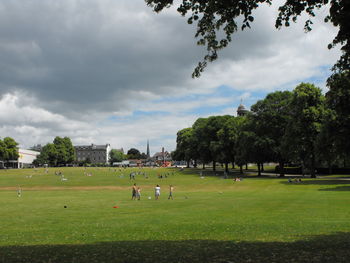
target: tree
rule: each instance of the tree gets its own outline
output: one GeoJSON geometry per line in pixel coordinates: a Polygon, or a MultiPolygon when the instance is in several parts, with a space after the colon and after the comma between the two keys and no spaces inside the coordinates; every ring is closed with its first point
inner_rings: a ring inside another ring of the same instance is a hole
{"type": "Polygon", "coordinates": [[[4,161],[5,160],[7,159],[7,151],[5,143],[0,139],[0,160],[4,161]]]}
{"type": "Polygon", "coordinates": [[[216,168],[216,163],[219,159],[220,151],[220,146],[218,136],[218,132],[221,128],[225,120],[229,116],[211,116],[207,118],[200,118],[196,120],[192,127],[194,132],[193,134],[197,143],[197,150],[199,154],[199,157],[203,163],[203,168],[205,167],[205,163],[212,161],[213,163],[213,170],[217,169],[216,168]]]}
{"type": "Polygon", "coordinates": [[[139,150],[135,148],[132,148],[128,150],[127,154],[129,159],[139,159],[141,158],[141,154],[139,150]]]}
{"type": "Polygon", "coordinates": [[[75,158],[75,150],[73,146],[70,137],[66,137],[62,138],[58,136],[54,139],[53,143],[49,143],[44,146],[40,154],[37,158],[36,163],[43,165],[44,164],[48,164],[52,166],[63,165],[65,165],[74,162],[75,158]]]}
{"type": "Polygon", "coordinates": [[[325,99],[321,92],[321,90],[312,84],[306,83],[302,83],[296,87],[293,92],[293,96],[291,102],[291,118],[288,125],[284,142],[286,147],[289,151],[290,156],[300,160],[303,167],[306,166],[310,171],[312,177],[315,177],[316,146],[317,138],[321,130],[323,118],[325,114],[325,99]]]}
{"type": "Polygon", "coordinates": [[[68,137],[64,137],[63,140],[64,146],[65,144],[66,154],[66,163],[70,163],[74,162],[75,158],[75,149],[70,138],[68,137]]]}
{"type": "Polygon", "coordinates": [[[148,155],[146,153],[142,152],[140,156],[140,159],[148,159],[148,155]]]}
{"type": "Polygon", "coordinates": [[[265,143],[269,142],[268,145],[270,152],[272,161],[277,161],[279,165],[280,176],[284,176],[284,164],[287,157],[285,153],[286,151],[282,142],[286,132],[287,126],[291,117],[290,112],[292,93],[288,91],[277,91],[267,95],[264,99],[259,101],[251,107],[252,114],[249,116],[253,121],[253,125],[256,135],[261,138],[265,138],[265,143]]]}
{"type": "Polygon", "coordinates": [[[51,143],[48,143],[43,147],[41,152],[39,156],[37,158],[37,162],[42,165],[44,164],[48,164],[51,166],[56,166],[58,161],[58,156],[57,158],[58,153],[56,149],[55,144],[51,143]]]}
{"type": "Polygon", "coordinates": [[[116,149],[112,149],[109,154],[110,158],[109,161],[111,164],[115,162],[120,162],[124,160],[125,160],[125,155],[120,151],[116,149]]]}
{"type": "Polygon", "coordinates": [[[323,123],[319,134],[317,138],[316,144],[317,160],[321,165],[325,164],[328,168],[329,174],[332,174],[332,168],[336,163],[340,156],[342,156],[341,152],[337,151],[337,148],[335,142],[335,138],[333,137],[336,133],[336,126],[333,125],[335,118],[335,112],[330,109],[326,109],[325,114],[323,119],[323,123]]]}
{"type": "MultiPolygon", "coordinates": [[[[190,24],[196,23],[196,30],[195,37],[199,38],[196,44],[206,46],[207,52],[203,60],[199,62],[191,77],[199,77],[209,62],[216,60],[218,56],[218,51],[226,47],[232,39],[232,35],[240,29],[243,30],[249,28],[254,20],[253,11],[264,4],[271,5],[272,0],[220,0],[214,1],[192,0],[182,0],[177,9],[182,16],[188,15],[187,22],[190,24]]],[[[315,10],[324,7],[329,9],[328,15],[324,18],[325,22],[330,22],[335,26],[339,28],[338,34],[329,46],[331,48],[338,44],[342,45],[342,54],[335,66],[339,69],[344,70],[350,69],[350,27],[349,23],[350,11],[350,4],[348,0],[301,0],[297,1],[293,0],[286,0],[284,4],[279,7],[279,11],[275,25],[277,29],[283,26],[289,27],[291,19],[295,23],[298,17],[305,13],[311,17],[315,17],[315,10]]],[[[154,12],[159,12],[168,7],[175,4],[173,0],[146,0],[147,5],[153,8],[154,12]]],[[[310,32],[312,23],[310,19],[305,22],[305,30],[310,32]]]]}
{"type": "Polygon", "coordinates": [[[57,155],[57,165],[63,165],[74,162],[75,157],[75,151],[71,141],[70,138],[66,137],[62,138],[58,136],[54,139],[53,143],[56,149],[57,155]]]}
{"type": "Polygon", "coordinates": [[[205,164],[211,161],[212,160],[211,155],[209,150],[210,139],[208,138],[208,134],[206,130],[208,120],[205,118],[198,118],[195,122],[192,127],[193,129],[193,136],[194,140],[196,143],[196,150],[198,153],[198,159],[202,162],[203,166],[203,169],[205,169],[205,164]]]}
{"type": "Polygon", "coordinates": [[[350,71],[345,71],[347,72],[333,74],[328,80],[327,83],[329,90],[326,95],[326,102],[328,107],[333,113],[333,118],[328,118],[328,126],[329,128],[328,133],[330,137],[331,137],[337,151],[342,157],[345,161],[349,157],[350,153],[350,140],[348,139],[350,132],[350,71]]]}
{"type": "Polygon", "coordinates": [[[272,146],[271,148],[272,143],[270,139],[260,131],[255,118],[253,118],[253,114],[251,114],[246,117],[246,119],[241,129],[240,134],[238,138],[237,148],[239,152],[237,155],[240,167],[244,164],[251,162],[257,163],[258,169],[258,174],[260,177],[263,163],[269,161],[273,159],[272,146]]]}
{"type": "Polygon", "coordinates": [[[238,117],[231,116],[227,116],[223,121],[223,125],[217,133],[220,148],[219,161],[225,164],[225,171],[228,172],[228,165],[230,162],[234,165],[237,145],[238,138],[242,122],[242,118],[238,117]]]}
{"type": "Polygon", "coordinates": [[[193,160],[196,162],[197,158],[198,158],[197,145],[195,142],[195,139],[193,133],[193,128],[186,128],[177,132],[177,136],[176,143],[177,141],[176,150],[173,152],[172,157],[173,159],[178,161],[182,161],[183,160],[187,162],[187,167],[191,166],[190,165],[190,161],[193,160]]]}
{"type": "Polygon", "coordinates": [[[18,144],[13,138],[9,137],[5,137],[3,140],[4,143],[6,148],[6,152],[7,152],[5,160],[17,160],[19,156],[18,151],[18,144]]]}
{"type": "Polygon", "coordinates": [[[54,139],[53,143],[56,151],[56,156],[57,160],[56,161],[56,165],[62,165],[66,163],[68,159],[68,154],[64,140],[60,137],[58,136],[54,139]]]}
{"type": "Polygon", "coordinates": [[[6,161],[13,160],[17,160],[19,156],[18,151],[18,144],[13,138],[9,137],[5,137],[2,141],[0,138],[0,160],[6,161]]]}

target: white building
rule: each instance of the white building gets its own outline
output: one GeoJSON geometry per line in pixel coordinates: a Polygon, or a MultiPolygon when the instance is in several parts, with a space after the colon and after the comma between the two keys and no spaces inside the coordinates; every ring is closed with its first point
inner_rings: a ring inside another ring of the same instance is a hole
{"type": "Polygon", "coordinates": [[[109,154],[111,149],[110,144],[102,145],[98,145],[90,144],[92,145],[84,146],[74,146],[76,153],[76,160],[79,161],[85,161],[88,159],[92,163],[106,163],[106,165],[109,161],[109,154]]]}
{"type": "Polygon", "coordinates": [[[30,150],[22,149],[18,149],[18,152],[19,156],[17,162],[17,168],[25,168],[34,166],[32,164],[34,160],[35,160],[40,153],[40,152],[30,150]]]}

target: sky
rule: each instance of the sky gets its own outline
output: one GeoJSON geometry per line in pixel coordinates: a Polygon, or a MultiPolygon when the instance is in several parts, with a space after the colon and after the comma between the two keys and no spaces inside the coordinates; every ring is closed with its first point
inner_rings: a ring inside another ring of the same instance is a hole
{"type": "Polygon", "coordinates": [[[209,65],[199,79],[191,79],[191,72],[205,54],[205,48],[196,46],[195,25],[190,25],[172,7],[157,15],[141,0],[0,0],[0,137],[12,136],[24,148],[53,141],[55,136],[69,136],[74,145],[111,144],[111,148],[122,148],[126,151],[133,147],[145,153],[148,139],[152,155],[163,147],[170,152],[176,148],[176,131],[191,126],[197,118],[225,114],[235,115],[241,101],[248,108],[271,92],[279,90],[292,90],[301,82],[312,82],[326,92],[325,82],[330,73],[330,69],[340,55],[339,47],[328,51],[327,46],[335,36],[337,29],[323,21],[328,9],[322,8],[314,19],[313,31],[306,33],[302,30],[306,17],[302,17],[288,28],[276,30],[274,24],[277,13],[277,0],[273,7],[263,6],[255,11],[252,29],[235,34],[231,44],[219,54],[219,59],[209,65]]]}

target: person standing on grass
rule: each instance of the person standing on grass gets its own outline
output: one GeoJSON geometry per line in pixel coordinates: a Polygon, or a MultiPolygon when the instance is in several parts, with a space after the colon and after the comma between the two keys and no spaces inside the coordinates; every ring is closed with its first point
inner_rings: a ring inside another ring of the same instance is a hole
{"type": "Polygon", "coordinates": [[[137,191],[136,183],[135,182],[132,188],[132,200],[135,200],[136,199],[137,191]]]}
{"type": "Polygon", "coordinates": [[[141,194],[141,188],[139,187],[138,186],[136,194],[137,198],[137,200],[140,200],[141,194]]]}
{"type": "Polygon", "coordinates": [[[170,185],[169,188],[169,194],[168,199],[170,199],[170,197],[173,201],[173,192],[174,188],[173,185],[170,185]]]}
{"type": "Polygon", "coordinates": [[[18,186],[17,195],[19,197],[21,197],[22,193],[22,191],[21,186],[18,186]]]}
{"type": "Polygon", "coordinates": [[[155,188],[155,200],[158,200],[160,195],[160,187],[158,184],[155,188]]]}

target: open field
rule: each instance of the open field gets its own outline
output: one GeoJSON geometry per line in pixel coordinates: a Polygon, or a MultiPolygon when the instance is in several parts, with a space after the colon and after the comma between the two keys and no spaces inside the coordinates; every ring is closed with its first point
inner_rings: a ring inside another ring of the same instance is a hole
{"type": "Polygon", "coordinates": [[[302,183],[288,183],[287,179],[250,177],[238,182],[204,173],[204,178],[199,177],[199,170],[192,169],[181,172],[176,169],[133,169],[87,168],[68,168],[58,169],[50,168],[47,174],[44,169],[32,170],[0,170],[0,262],[182,262],[348,262],[350,255],[350,180],[329,178],[323,179],[303,179],[302,183]],[[145,172],[148,178],[138,174],[135,181],[142,189],[141,201],[131,201],[131,185],[135,182],[129,178],[130,171],[145,172]],[[153,200],[153,187],[159,183],[162,189],[160,201],[153,200]],[[174,200],[167,200],[169,183],[175,185],[174,200]],[[21,197],[17,196],[18,185],[23,189],[21,197]],[[66,181],[54,173],[61,170],[66,181]],[[168,175],[163,179],[158,179],[157,174],[168,175]],[[93,174],[87,177],[83,172],[93,174]]]}

